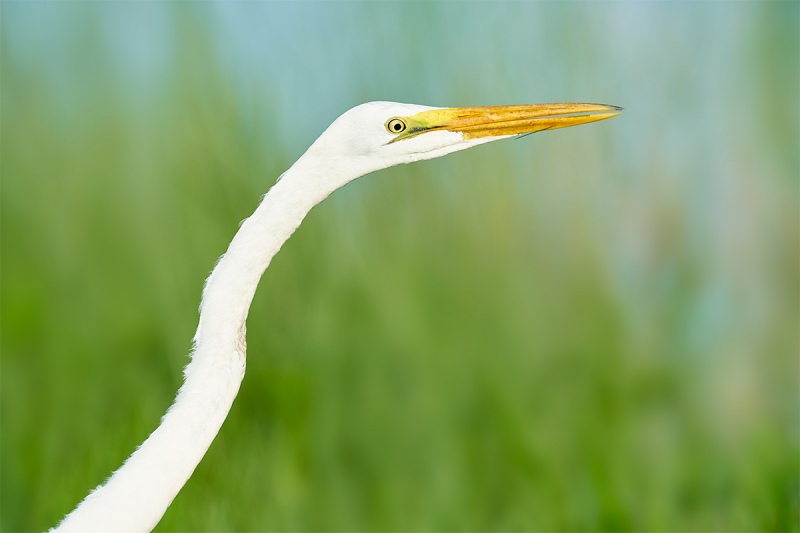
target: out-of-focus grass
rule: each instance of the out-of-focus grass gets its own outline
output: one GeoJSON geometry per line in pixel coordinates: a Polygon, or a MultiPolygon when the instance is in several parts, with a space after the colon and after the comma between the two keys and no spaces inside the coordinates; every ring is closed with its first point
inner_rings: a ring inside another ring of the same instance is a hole
{"type": "MultiPolygon", "coordinates": [[[[258,291],[248,323],[249,369],[239,396],[217,440],[157,529],[161,531],[510,530],[786,531],[798,529],[797,343],[798,301],[797,153],[797,124],[763,110],[716,108],[703,96],[677,87],[648,114],[636,105],[615,121],[482,148],[357,180],[317,208],[274,260],[258,291]],[[746,126],[718,137],[722,110],[743,113],[746,126]],[[667,118],[684,104],[695,111],[676,123],[667,118]],[[687,152],[680,135],[693,137],[700,146],[687,152]]],[[[61,30],[69,51],[48,51],[60,61],[38,64],[22,44],[62,42],[2,36],[2,315],[2,453],[0,525],[4,531],[47,529],[106,476],[154,429],[180,384],[203,280],[242,219],[318,131],[292,132],[303,121],[302,94],[288,104],[279,80],[242,85],[216,53],[215,11],[180,7],[116,7],[125,15],[166,9],[174,41],[157,89],[145,98],[119,82],[116,64],[103,45],[114,20],[100,4],[37,5],[3,4],[3,30],[33,29],[41,17],[61,30]],[[47,69],[61,62],[63,80],[47,69]]],[[[798,7],[778,5],[754,14],[743,66],[761,74],[748,88],[730,87],[724,104],[756,94],[780,103],[797,89],[797,31],[780,26],[798,7]],[[779,87],[769,81],[788,64],[791,72],[779,87]]],[[[564,32],[562,59],[582,56],[588,44],[605,42],[584,17],[573,8],[542,7],[551,38],[564,32]]],[[[388,68],[335,93],[350,105],[397,90],[398,73],[388,68]]],[[[446,104],[496,104],[465,83],[427,86],[446,104]]],[[[615,90],[597,68],[593,80],[609,103],[625,105],[635,91],[623,83],[615,90]]],[[[449,21],[453,7],[416,5],[401,20],[449,21]]],[[[421,29],[418,39],[396,53],[413,64],[416,52],[447,49],[421,29]]],[[[515,53],[489,47],[481,58],[497,69],[515,53]]],[[[298,32],[309,40],[329,23],[315,18],[298,32]]],[[[667,25],[709,8],[700,7],[657,19],[667,25]]],[[[398,99],[414,100],[417,79],[408,79],[398,99]]],[[[347,106],[309,121],[322,128],[347,106]]],[[[724,85],[731,68],[707,80],[724,85]]],[[[646,65],[624,57],[633,73],[646,65]]],[[[703,28],[723,42],[724,29],[703,28]]],[[[478,25],[481,12],[462,16],[478,25]]]]}

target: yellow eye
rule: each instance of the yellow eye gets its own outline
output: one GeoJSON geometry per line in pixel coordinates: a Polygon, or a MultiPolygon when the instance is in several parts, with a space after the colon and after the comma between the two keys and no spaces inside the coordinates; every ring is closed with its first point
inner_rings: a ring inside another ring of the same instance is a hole
{"type": "Polygon", "coordinates": [[[402,119],[394,118],[389,120],[386,124],[386,128],[390,133],[397,134],[403,132],[406,128],[406,124],[402,119]]]}

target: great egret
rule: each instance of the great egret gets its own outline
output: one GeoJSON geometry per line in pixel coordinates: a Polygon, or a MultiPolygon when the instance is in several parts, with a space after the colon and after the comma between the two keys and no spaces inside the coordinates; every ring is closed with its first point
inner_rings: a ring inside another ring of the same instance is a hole
{"type": "Polygon", "coordinates": [[[335,190],[361,176],[390,166],[434,158],[495,140],[598,121],[617,115],[622,108],[597,104],[569,103],[460,108],[441,108],[386,102],[373,102],[357,106],[341,115],[273,186],[250,218],[246,219],[205,283],[191,361],[184,370],[185,380],[160,425],[108,480],[87,496],[54,530],[62,532],[142,532],[152,530],[201,460],[219,430],[230,409],[245,373],[245,321],[259,280],[275,254],[296,229],[309,211],[335,190]]]}

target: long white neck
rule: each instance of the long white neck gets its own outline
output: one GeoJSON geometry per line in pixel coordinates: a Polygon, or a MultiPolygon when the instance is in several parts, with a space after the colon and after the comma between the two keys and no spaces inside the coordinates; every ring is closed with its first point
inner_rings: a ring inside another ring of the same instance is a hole
{"type": "Polygon", "coordinates": [[[251,302],[260,279],[272,258],[300,224],[310,209],[325,198],[336,187],[320,187],[315,165],[310,165],[301,158],[267,194],[252,216],[244,222],[207,281],[203,295],[200,318],[191,360],[185,371],[185,381],[160,425],[110,478],[86,497],[84,501],[60,523],[56,532],[150,532],[159,521],[174,498],[192,474],[218,432],[230,409],[244,375],[246,351],[245,324],[251,302]]]}

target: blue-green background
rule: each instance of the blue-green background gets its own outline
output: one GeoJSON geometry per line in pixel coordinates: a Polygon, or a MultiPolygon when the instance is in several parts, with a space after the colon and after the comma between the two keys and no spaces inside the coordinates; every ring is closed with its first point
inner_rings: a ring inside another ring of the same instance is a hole
{"type": "Polygon", "coordinates": [[[99,483],[155,428],[179,386],[196,321],[202,282],[236,230],[272,183],[340,112],[369,99],[447,106],[584,101],[623,105],[625,113],[610,121],[498,143],[437,160],[391,169],[353,182],[315,209],[273,262],[256,295],[248,325],[248,374],[222,432],[157,529],[169,531],[798,531],[798,313],[800,226],[798,222],[799,2],[5,2],[0,3],[0,176],[2,180],[2,388],[0,524],[3,531],[47,529],[99,483]]]}

